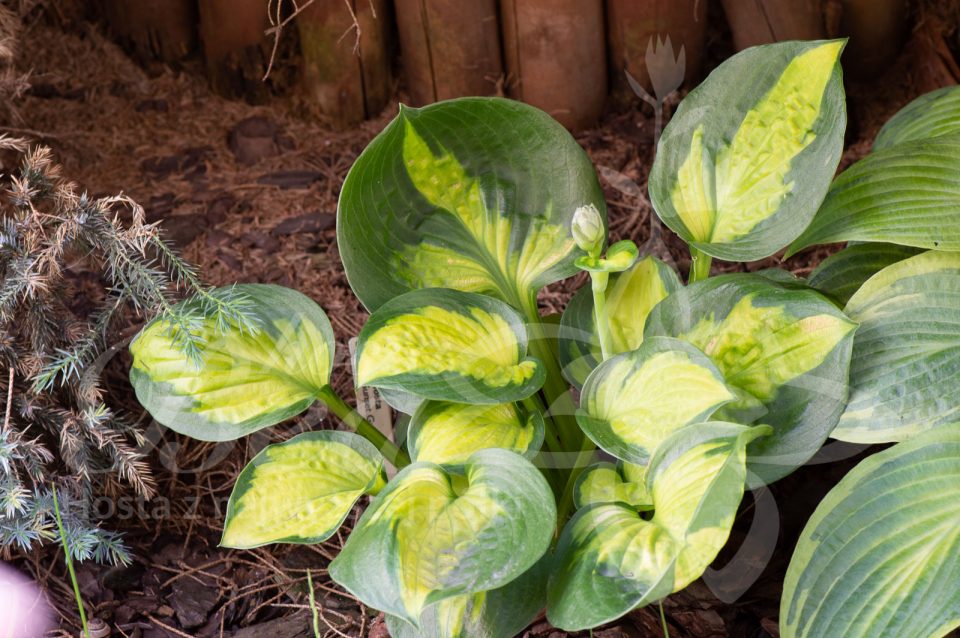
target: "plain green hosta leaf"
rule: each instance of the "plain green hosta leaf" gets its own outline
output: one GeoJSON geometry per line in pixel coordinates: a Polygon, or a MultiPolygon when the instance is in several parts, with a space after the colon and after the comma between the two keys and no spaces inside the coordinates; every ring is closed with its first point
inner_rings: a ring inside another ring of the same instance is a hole
{"type": "Polygon", "coordinates": [[[738,400],[723,407],[716,417],[743,423],[759,422],[773,426],[774,434],[756,442],[748,449],[751,485],[776,481],[807,461],[820,447],[835,426],[846,404],[851,347],[856,324],[816,291],[778,283],[756,274],[721,275],[686,287],[661,302],[648,317],[645,338],[660,335],[673,336],[689,342],[705,353],[718,367],[727,383],[738,395],[738,400]]]}
{"type": "Polygon", "coordinates": [[[285,442],[266,447],[246,466],[238,478],[229,500],[221,546],[246,549],[272,543],[318,543],[328,538],[337,530],[361,495],[376,493],[384,484],[383,458],[372,444],[358,435],[349,432],[319,431],[301,434],[285,442]]]}
{"type": "Polygon", "coordinates": [[[960,420],[960,254],[930,251],[889,266],[870,279],[848,302],[845,313],[860,324],[854,344],[850,372],[851,381],[849,402],[832,436],[845,441],[874,443],[905,440],[928,428],[960,420]]]}
{"type": "Polygon", "coordinates": [[[577,420],[584,432],[601,448],[619,459],[644,466],[661,442],[674,431],[687,424],[706,420],[722,406],[738,398],[724,382],[722,374],[706,355],[688,343],[665,337],[651,337],[635,350],[610,358],[598,366],[588,378],[582,390],[577,420]]]}
{"type": "Polygon", "coordinates": [[[652,497],[654,513],[649,520],[624,503],[594,504],[578,511],[561,533],[548,588],[547,617],[554,626],[568,631],[581,630],[608,622],[639,606],[649,604],[683,588],[701,576],[726,542],[745,486],[745,448],[748,442],[771,431],[767,426],[750,427],[727,423],[711,422],[691,425],[672,434],[652,458],[647,475],[647,486],[652,497]]]}
{"type": "Polygon", "coordinates": [[[926,94],[912,101],[885,124],[876,138],[873,147],[874,151],[886,149],[903,143],[948,135],[960,134],[960,87],[954,86],[940,89],[926,94]]]}
{"type": "Polygon", "coordinates": [[[829,186],[842,153],[846,114],[839,57],[843,41],[784,42],[750,48],[728,59],[683,100],[662,136],[648,186],[654,207],[661,219],[687,242],[712,256],[727,260],[752,261],[772,255],[799,235],[812,219],[829,186]]]}
{"type": "Polygon", "coordinates": [[[960,138],[959,134],[905,143],[866,156],[837,177],[814,220],[799,238],[791,244],[787,254],[794,254],[811,245],[851,241],[881,242],[948,251],[960,251],[960,218],[956,213],[960,205],[960,138]]]}
{"type": "Polygon", "coordinates": [[[425,461],[446,466],[462,466],[475,451],[488,448],[499,448],[511,450],[528,458],[534,457],[540,449],[544,436],[544,420],[539,412],[527,412],[517,404],[511,403],[487,405],[475,405],[426,400],[417,410],[412,417],[407,436],[407,445],[412,461],[425,461]]]}
{"type": "Polygon", "coordinates": [[[537,616],[545,606],[546,588],[549,564],[549,554],[520,576],[502,587],[491,591],[448,598],[426,608],[421,615],[419,631],[406,622],[393,616],[386,616],[386,624],[392,638],[505,638],[519,635],[537,616]]]}
{"type": "Polygon", "coordinates": [[[505,303],[487,296],[448,289],[424,289],[406,293],[389,301],[372,314],[358,337],[356,356],[356,385],[400,390],[428,399],[470,403],[492,404],[515,401],[528,397],[543,385],[545,373],[540,361],[526,356],[527,340],[524,322],[516,311],[505,303]]]}
{"type": "Polygon", "coordinates": [[[351,287],[367,308],[373,310],[398,294],[415,288],[442,287],[491,294],[519,307],[534,303],[536,291],[545,285],[577,273],[572,261],[583,254],[575,245],[569,229],[576,208],[592,203],[605,218],[604,198],[590,159],[566,130],[547,114],[523,103],[497,98],[460,98],[417,109],[402,107],[399,114],[358,158],[342,186],[338,215],[338,246],[351,287]]]}
{"type": "MultiPolygon", "coordinates": [[[[675,271],[657,258],[648,256],[636,263],[627,271],[611,276],[606,293],[606,301],[610,327],[613,355],[638,348],[642,341],[644,325],[650,310],[664,298],[683,286],[675,271]]],[[[559,334],[559,352],[564,374],[571,383],[580,389],[589,374],[601,360],[599,340],[595,328],[592,289],[587,285],[580,289],[571,300],[562,316],[559,334]]]]}
{"type": "Polygon", "coordinates": [[[465,465],[465,476],[447,473],[438,465],[422,462],[407,466],[382,490],[362,516],[337,558],[329,565],[332,578],[366,604],[417,626],[423,609],[443,599],[497,589],[517,578],[537,562],[549,547],[556,521],[556,509],[553,494],[542,474],[525,458],[507,450],[487,449],[475,453],[465,465]]]}
{"type": "Polygon", "coordinates": [[[929,431],[867,458],[854,468],[821,502],[802,533],[786,575],[780,615],[782,638],[819,638],[825,636],[851,638],[939,638],[960,626],[960,504],[956,494],[960,480],[960,425],[954,424],[929,431]]]}
{"type": "Polygon", "coordinates": [[[819,264],[810,275],[808,282],[810,286],[842,304],[846,304],[852,295],[872,276],[887,266],[920,253],[920,249],[892,244],[874,243],[865,243],[850,246],[830,256],[819,264]]]}
{"type": "Polygon", "coordinates": [[[649,510],[653,508],[652,498],[646,486],[646,467],[620,461],[616,465],[605,462],[597,463],[586,468],[578,478],[574,488],[574,504],[578,509],[600,503],[625,503],[638,510],[649,510]]]}
{"type": "Polygon", "coordinates": [[[219,329],[213,319],[202,320],[194,332],[205,340],[202,365],[198,365],[185,356],[176,345],[169,325],[159,320],[151,321],[129,345],[133,357],[130,378],[138,400],[158,422],[180,433],[205,441],[232,440],[300,413],[312,404],[329,381],[334,356],[335,342],[330,324],[322,309],[306,296],[294,290],[272,285],[245,284],[234,287],[249,300],[251,313],[259,320],[260,329],[255,333],[232,326],[225,331],[219,329]]]}

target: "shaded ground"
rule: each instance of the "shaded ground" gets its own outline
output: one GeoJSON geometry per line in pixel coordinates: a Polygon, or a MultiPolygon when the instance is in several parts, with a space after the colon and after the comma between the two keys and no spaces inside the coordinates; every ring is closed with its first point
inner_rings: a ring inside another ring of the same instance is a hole
{"type": "MultiPolygon", "coordinates": [[[[143,203],[151,219],[159,220],[211,283],[269,282],[297,288],[320,303],[330,315],[341,351],[334,384],[349,397],[351,384],[344,361],[347,338],[357,333],[365,317],[340,268],[334,233],[336,201],[342,179],[362,148],[393,115],[393,109],[353,130],[341,132],[301,117],[296,96],[258,108],[213,97],[196,68],[149,76],[91,26],[69,34],[37,22],[26,32],[24,55],[34,68],[32,91],[21,107],[20,132],[35,132],[56,151],[69,175],[98,195],[123,191],[143,203]]],[[[174,636],[308,636],[306,581],[310,569],[321,611],[321,632],[329,636],[387,635],[380,618],[327,580],[325,568],[342,543],[341,535],[321,545],[238,551],[217,549],[223,509],[234,479],[248,459],[267,443],[322,425],[333,426],[320,411],[312,410],[302,417],[234,444],[206,444],[182,438],[142,417],[154,447],[160,498],[150,503],[103,504],[104,524],[122,530],[137,559],[133,567],[112,569],[82,564],[79,572],[90,614],[115,626],[114,635],[147,637],[174,636]]],[[[780,539],[772,559],[754,586],[732,604],[722,603],[702,582],[668,599],[664,606],[671,637],[775,636],[782,577],[796,536],[818,500],[856,460],[850,460],[804,468],[772,488],[780,510],[780,539]]],[[[930,88],[928,49],[913,46],[878,85],[850,85],[851,135],[844,165],[863,155],[883,121],[912,98],[930,88]]],[[[600,127],[577,136],[594,161],[644,184],[652,153],[652,119],[642,110],[607,114],[600,127]]],[[[46,549],[22,560],[47,585],[67,632],[76,632],[78,619],[62,563],[54,551],[46,549]]],[[[646,239],[649,204],[605,184],[613,236],[646,239]]],[[[656,608],[637,611],[594,636],[662,636],[656,608]]],[[[115,402],[140,415],[123,373],[127,362],[115,361],[108,382],[115,402]]],[[[550,287],[542,299],[545,309],[557,310],[581,282],[576,279],[550,287]]],[[[826,253],[821,251],[791,259],[785,266],[802,276],[826,253]]],[[[746,500],[733,538],[743,538],[752,521],[754,505],[746,500]]],[[[682,242],[672,240],[669,253],[682,272],[690,265],[682,242]]],[[[542,621],[530,628],[528,636],[562,636],[542,621]]],[[[720,264],[719,268],[753,270],[780,263],[770,259],[745,266],[720,264]]],[[[721,34],[711,45],[714,58],[721,58],[726,46],[721,34]]]]}

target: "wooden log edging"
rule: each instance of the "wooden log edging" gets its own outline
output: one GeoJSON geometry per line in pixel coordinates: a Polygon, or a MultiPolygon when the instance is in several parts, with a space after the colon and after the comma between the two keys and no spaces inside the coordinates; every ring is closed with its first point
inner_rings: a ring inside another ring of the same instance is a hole
{"type": "Polygon", "coordinates": [[[607,22],[610,70],[614,91],[620,94],[631,95],[624,70],[628,72],[651,94],[655,91],[648,69],[647,50],[652,43],[655,47],[657,40],[669,37],[676,56],[683,50],[685,59],[684,80],[688,85],[699,79],[706,44],[708,0],[647,0],[641,3],[634,0],[607,0],[607,22]]]}
{"type": "Polygon", "coordinates": [[[176,66],[196,50],[198,43],[197,6],[195,0],[139,0],[135,3],[128,0],[102,0],[99,4],[111,34],[128,49],[136,60],[145,65],[157,61],[176,66]]]}
{"type": "Polygon", "coordinates": [[[387,0],[316,0],[296,17],[303,63],[303,86],[317,111],[328,117],[338,127],[348,126],[379,114],[390,99],[390,67],[387,55],[388,21],[389,17],[387,0]],[[354,27],[354,17],[359,28],[359,40],[354,27]]]}
{"type": "Polygon", "coordinates": [[[508,73],[508,89],[510,96],[543,109],[568,128],[578,129],[592,126],[601,115],[607,95],[607,72],[604,9],[602,0],[501,0],[501,22],[508,73]]]}
{"type": "MultiPolygon", "coordinates": [[[[658,93],[647,67],[665,61],[656,44],[670,37],[675,57],[684,49],[686,83],[697,81],[706,43],[708,4],[718,0],[315,0],[295,17],[303,61],[302,85],[316,109],[342,127],[379,114],[392,99],[392,38],[398,40],[404,76],[411,102],[417,106],[461,96],[505,94],[543,109],[572,130],[594,125],[603,111],[610,83],[618,94],[624,95],[626,70],[650,93],[658,93]],[[355,15],[360,41],[352,33],[355,15]]],[[[267,100],[271,89],[262,82],[273,46],[268,10],[283,0],[93,0],[112,32],[143,63],[159,61],[175,65],[202,44],[208,78],[216,93],[257,103],[267,100]]],[[[896,58],[909,27],[908,0],[720,0],[737,49],[776,41],[851,36],[843,62],[852,77],[874,77],[896,58]]],[[[680,62],[674,59],[668,83],[673,87],[680,62]]]]}
{"type": "Polygon", "coordinates": [[[256,103],[266,101],[269,92],[263,80],[271,48],[265,32],[269,25],[266,0],[199,0],[200,31],[208,77],[214,91],[222,96],[243,99],[256,103]]]}
{"type": "Polygon", "coordinates": [[[823,0],[722,0],[723,7],[732,32],[735,47],[738,51],[752,46],[788,40],[816,40],[826,38],[823,0]]]}
{"type": "Polygon", "coordinates": [[[394,0],[401,55],[409,92],[414,105],[418,106],[446,99],[471,95],[491,95],[496,93],[498,83],[503,73],[497,15],[496,0],[394,0]]]}

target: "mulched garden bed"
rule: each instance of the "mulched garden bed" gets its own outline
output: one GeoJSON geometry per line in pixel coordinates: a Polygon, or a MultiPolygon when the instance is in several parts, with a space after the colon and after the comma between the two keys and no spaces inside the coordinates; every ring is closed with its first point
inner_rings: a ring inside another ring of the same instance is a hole
{"type": "MultiPolygon", "coordinates": [[[[333,379],[339,391],[351,393],[346,342],[362,325],[366,315],[348,286],[338,258],[335,236],[336,201],[343,178],[360,151],[394,114],[394,108],[350,131],[336,131],[311,116],[295,94],[258,107],[213,96],[197,68],[142,70],[93,25],[75,25],[66,31],[41,21],[27,27],[22,55],[33,66],[32,89],[19,108],[21,119],[9,132],[28,134],[51,146],[71,177],[95,194],[123,192],[139,201],[211,283],[268,282],[297,288],[324,306],[333,324],[342,354],[333,379]]],[[[326,566],[338,550],[350,524],[329,542],[316,546],[277,546],[247,552],[217,548],[224,506],[234,480],[247,461],[267,443],[318,427],[334,427],[317,408],[286,424],[236,442],[215,444],[192,441],[152,423],[135,401],[124,373],[128,363],[122,356],[112,363],[106,378],[111,403],[138,415],[154,448],[152,456],[160,497],[150,502],[127,501],[94,503],[106,526],[122,530],[136,560],[130,567],[78,566],[88,615],[113,625],[113,635],[149,638],[172,636],[290,637],[312,635],[306,594],[308,572],[315,587],[323,636],[387,636],[381,616],[350,597],[326,578],[326,566]]],[[[855,456],[839,462],[806,466],[770,490],[780,510],[779,542],[757,581],[733,602],[724,603],[702,582],[666,600],[664,610],[672,637],[775,636],[782,579],[795,539],[819,499],[861,457],[855,456]]],[[[851,126],[843,166],[864,155],[881,123],[912,98],[929,89],[929,49],[912,43],[895,67],[874,85],[848,84],[851,126]]],[[[637,108],[608,113],[600,126],[576,136],[596,164],[625,174],[643,188],[652,156],[653,114],[637,108]]],[[[45,586],[61,618],[63,635],[77,635],[79,620],[61,556],[51,547],[17,559],[45,586]]],[[[647,201],[605,183],[613,237],[645,241],[652,212],[647,201]]],[[[660,610],[654,607],[637,611],[592,635],[600,638],[661,636],[660,610]]],[[[746,498],[729,549],[716,563],[722,567],[750,528],[756,504],[746,498]]],[[[541,298],[545,312],[557,309],[582,282],[578,278],[552,286],[541,298]]],[[[823,250],[789,259],[785,266],[803,277],[828,252],[823,250]]],[[[669,255],[683,273],[690,263],[682,242],[670,241],[669,255]]],[[[730,50],[725,34],[712,34],[711,57],[717,61],[730,50]]],[[[563,636],[542,620],[529,628],[528,636],[563,636]]],[[[744,266],[753,271],[779,263],[774,258],[744,266]]],[[[737,565],[750,565],[751,557],[739,556],[737,565]]],[[[762,568],[765,558],[760,552],[752,560],[762,568]]]]}

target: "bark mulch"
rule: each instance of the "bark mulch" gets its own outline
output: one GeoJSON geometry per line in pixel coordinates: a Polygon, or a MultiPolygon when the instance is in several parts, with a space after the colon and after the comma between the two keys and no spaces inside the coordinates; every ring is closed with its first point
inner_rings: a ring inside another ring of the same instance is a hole
{"type": "MultiPolygon", "coordinates": [[[[256,107],[212,95],[198,67],[144,71],[90,24],[66,32],[40,21],[26,29],[22,54],[32,68],[32,89],[22,104],[14,132],[32,134],[53,148],[70,176],[96,194],[124,192],[139,201],[211,283],[268,282],[297,288],[319,302],[331,317],[341,352],[334,385],[350,394],[346,341],[362,326],[366,314],[350,290],[339,263],[334,229],[337,195],[344,176],[361,150],[394,114],[394,108],[350,131],[337,131],[309,116],[296,94],[256,107]]],[[[308,572],[312,575],[320,614],[320,632],[326,636],[387,636],[382,618],[328,580],[325,569],[349,528],[318,546],[278,546],[244,552],[217,548],[223,512],[233,481],[244,465],[262,446],[314,427],[334,427],[319,409],[238,442],[215,444],[192,441],[152,423],[133,400],[121,357],[108,372],[112,401],[140,416],[155,451],[152,457],[161,496],[151,502],[102,503],[105,526],[123,530],[137,560],[129,567],[78,566],[89,616],[109,622],[115,635],[148,638],[181,636],[288,637],[312,635],[306,593],[308,572]]],[[[722,589],[723,602],[702,581],[667,599],[663,606],[671,637],[775,636],[782,579],[796,537],[817,501],[859,457],[837,463],[809,465],[771,488],[779,510],[779,540],[771,558],[748,546],[734,564],[749,585],[751,564],[761,572],[756,582],[738,597],[722,589]]],[[[613,237],[645,241],[651,207],[642,196],[653,150],[653,115],[637,107],[607,114],[600,126],[576,136],[597,165],[623,174],[639,186],[618,188],[605,181],[613,237]]],[[[919,33],[895,67],[874,84],[849,84],[851,126],[844,166],[864,155],[883,121],[912,98],[944,81],[936,76],[936,46],[918,43],[919,33]]],[[[62,560],[52,547],[19,559],[45,586],[62,619],[62,635],[77,635],[78,619],[62,560]]],[[[598,638],[662,636],[659,609],[642,609],[593,634],[598,638]]],[[[763,503],[746,498],[729,549],[714,565],[718,570],[734,555],[763,503]]],[[[542,297],[544,311],[558,311],[582,280],[576,278],[550,287],[542,297]]],[[[784,266],[802,277],[830,251],[822,248],[790,259],[784,266]]],[[[690,264],[683,243],[668,238],[669,257],[684,272],[690,264]]],[[[756,270],[781,263],[773,257],[753,264],[716,264],[720,270],[756,270]]],[[[541,619],[525,635],[550,638],[563,635],[541,619]]],[[[728,45],[721,38],[711,46],[717,59],[728,45]]]]}

